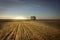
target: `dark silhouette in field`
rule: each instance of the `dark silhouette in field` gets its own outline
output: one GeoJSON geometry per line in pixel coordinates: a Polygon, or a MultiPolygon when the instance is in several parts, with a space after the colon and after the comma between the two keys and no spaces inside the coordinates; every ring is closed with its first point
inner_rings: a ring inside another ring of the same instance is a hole
{"type": "Polygon", "coordinates": [[[31,16],[31,20],[36,20],[36,16],[31,16]]]}

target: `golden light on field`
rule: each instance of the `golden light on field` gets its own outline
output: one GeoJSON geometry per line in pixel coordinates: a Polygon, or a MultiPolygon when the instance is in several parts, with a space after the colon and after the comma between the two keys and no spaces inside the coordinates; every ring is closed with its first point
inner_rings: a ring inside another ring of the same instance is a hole
{"type": "Polygon", "coordinates": [[[17,17],[12,18],[14,19],[27,19],[27,17],[21,16],[17,16],[17,17]]]}

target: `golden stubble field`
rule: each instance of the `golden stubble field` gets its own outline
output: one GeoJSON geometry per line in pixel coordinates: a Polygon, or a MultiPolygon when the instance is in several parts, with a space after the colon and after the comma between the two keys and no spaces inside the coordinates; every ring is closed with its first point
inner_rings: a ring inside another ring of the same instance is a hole
{"type": "Polygon", "coordinates": [[[4,23],[0,22],[0,40],[60,40],[60,29],[58,29],[55,27],[51,26],[39,21],[40,22],[34,21],[21,21],[19,22],[16,21],[12,22],[2,22],[4,23]]]}

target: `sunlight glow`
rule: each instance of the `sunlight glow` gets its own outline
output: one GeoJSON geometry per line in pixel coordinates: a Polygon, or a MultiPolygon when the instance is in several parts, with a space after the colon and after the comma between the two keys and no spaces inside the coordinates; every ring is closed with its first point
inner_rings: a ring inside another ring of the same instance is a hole
{"type": "Polygon", "coordinates": [[[26,17],[22,16],[17,16],[19,17],[15,17],[12,19],[28,19],[26,17]]]}

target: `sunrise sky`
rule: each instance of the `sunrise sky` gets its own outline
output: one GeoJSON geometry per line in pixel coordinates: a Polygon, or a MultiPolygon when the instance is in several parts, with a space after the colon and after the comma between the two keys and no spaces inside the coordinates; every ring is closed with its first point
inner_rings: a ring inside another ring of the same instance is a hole
{"type": "Polygon", "coordinates": [[[15,18],[19,16],[20,17],[24,17],[29,18],[31,16],[35,16],[39,19],[60,19],[60,1],[58,0],[0,0],[0,19],[3,19],[1,18],[6,19],[15,18]]]}

